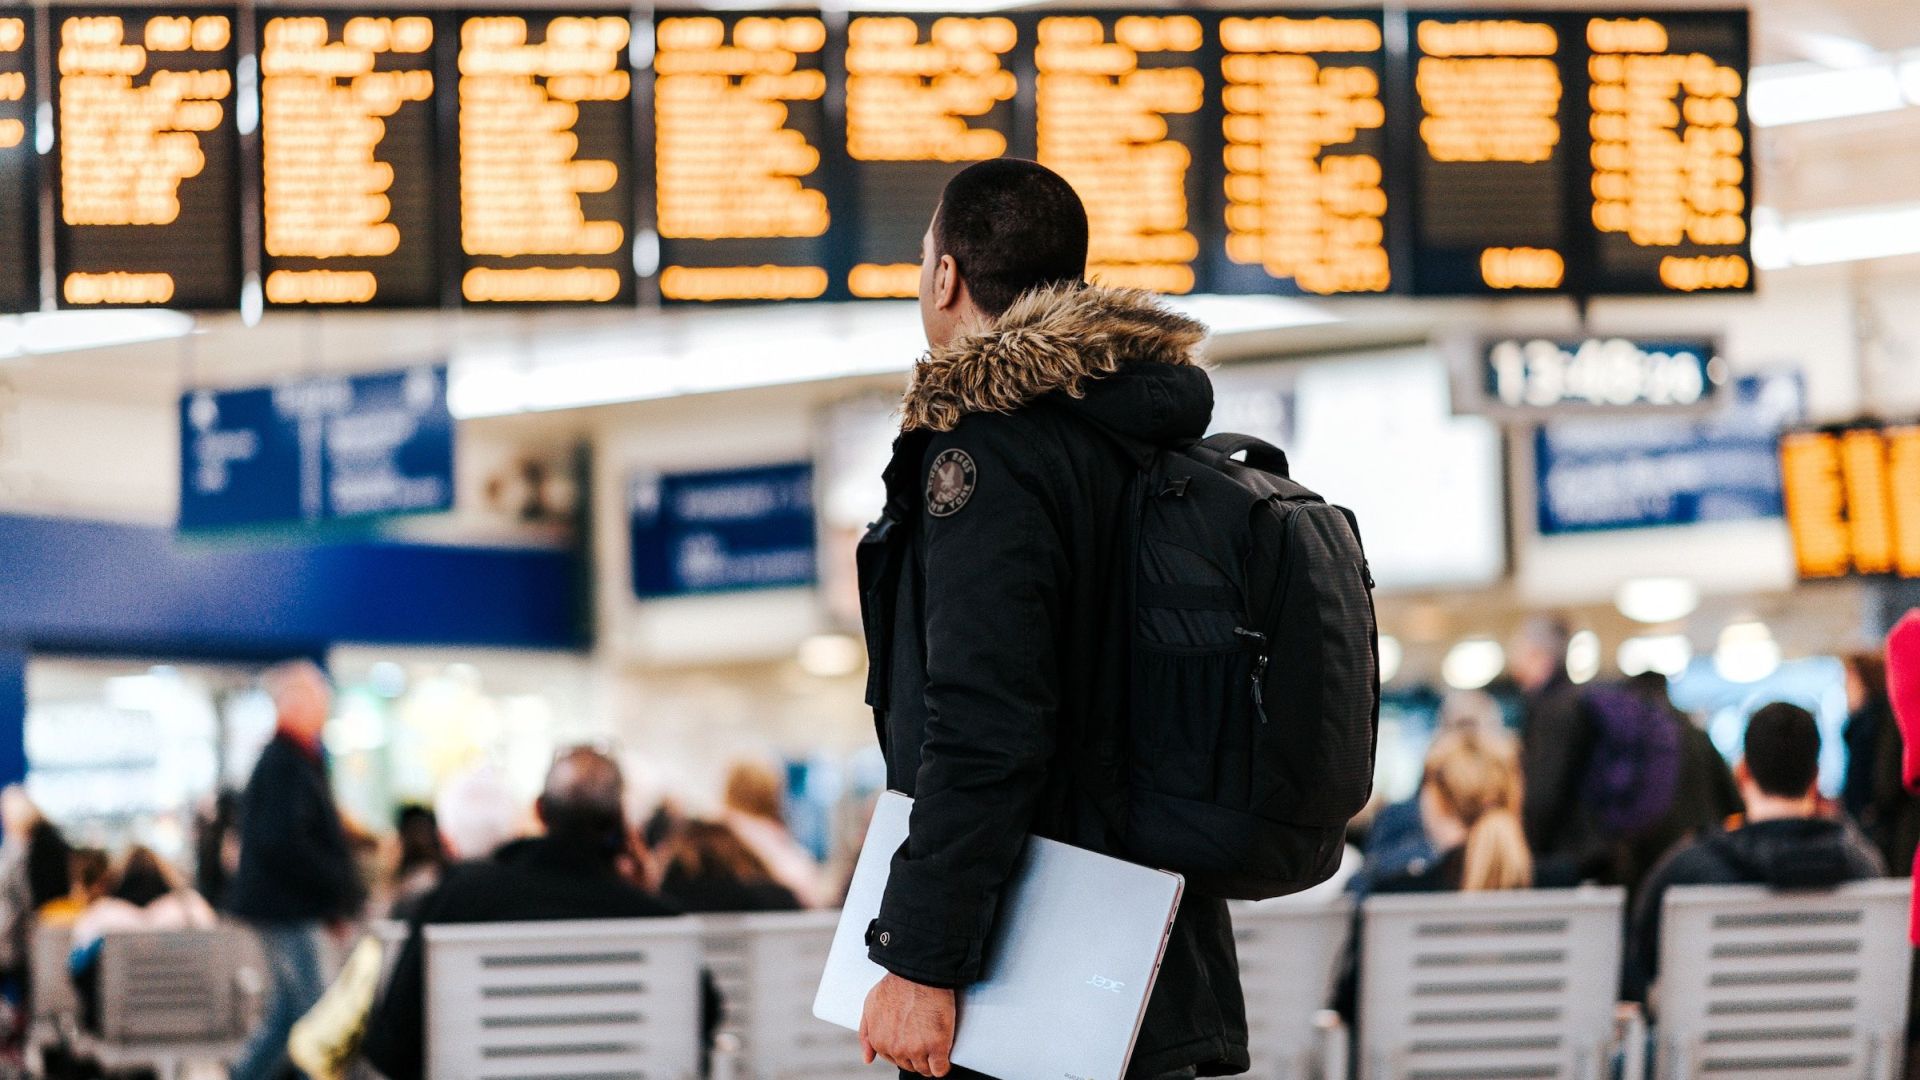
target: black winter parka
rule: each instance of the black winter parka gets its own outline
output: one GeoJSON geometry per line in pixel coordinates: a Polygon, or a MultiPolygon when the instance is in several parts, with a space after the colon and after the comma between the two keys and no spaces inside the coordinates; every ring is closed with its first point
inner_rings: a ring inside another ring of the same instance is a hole
{"type": "MultiPolygon", "coordinates": [[[[888,785],[915,797],[908,840],[894,857],[884,906],[866,935],[872,959],[895,974],[930,986],[959,987],[980,979],[1000,892],[1029,833],[1124,857],[1090,792],[1116,782],[1124,763],[1130,620],[1122,586],[1131,570],[1126,492],[1157,446],[1203,436],[1212,411],[1211,383],[1194,359],[1207,331],[1144,293],[1085,286],[1027,294],[988,328],[933,352],[918,366],[887,478],[888,506],[859,547],[860,576],[870,667],[868,697],[888,764],[888,785]]],[[[1131,1074],[1149,1077],[1193,1066],[1203,1075],[1238,1073],[1248,1068],[1246,1021],[1229,918],[1223,901],[1189,893],[1181,908],[1135,1051],[1131,1074]]]]}

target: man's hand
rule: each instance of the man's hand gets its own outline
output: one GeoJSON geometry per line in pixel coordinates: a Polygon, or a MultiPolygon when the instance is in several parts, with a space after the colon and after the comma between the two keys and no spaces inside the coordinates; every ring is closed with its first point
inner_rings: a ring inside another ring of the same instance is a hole
{"type": "Polygon", "coordinates": [[[955,1034],[956,1016],[955,993],[950,990],[930,987],[888,974],[875,986],[866,999],[860,1031],[864,1060],[870,1064],[878,1057],[902,1069],[925,1076],[944,1077],[951,1069],[949,1058],[955,1034]]]}

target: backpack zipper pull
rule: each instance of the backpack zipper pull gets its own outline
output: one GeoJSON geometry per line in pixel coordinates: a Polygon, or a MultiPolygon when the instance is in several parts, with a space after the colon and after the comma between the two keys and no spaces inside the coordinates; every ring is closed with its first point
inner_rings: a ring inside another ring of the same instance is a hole
{"type": "Polygon", "coordinates": [[[1236,627],[1234,633],[1258,649],[1253,662],[1250,680],[1252,703],[1262,726],[1268,724],[1268,716],[1264,706],[1264,678],[1269,662],[1269,655],[1266,647],[1268,639],[1264,633],[1236,627]]]}

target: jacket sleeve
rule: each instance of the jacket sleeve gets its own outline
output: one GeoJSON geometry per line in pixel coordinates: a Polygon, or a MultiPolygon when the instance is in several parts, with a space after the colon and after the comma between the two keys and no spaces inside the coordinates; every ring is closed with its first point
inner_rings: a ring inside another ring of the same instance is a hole
{"type": "Polygon", "coordinates": [[[1920,793],[1920,610],[1908,612],[1896,625],[1889,636],[1887,646],[1888,689],[1893,712],[1904,742],[1904,780],[1909,791],[1920,793]]]}
{"type": "Polygon", "coordinates": [[[1069,564],[1039,476],[1030,471],[1033,454],[997,416],[981,415],[932,440],[923,462],[923,483],[944,463],[945,476],[938,507],[922,513],[927,717],[908,839],[894,857],[882,909],[866,935],[871,959],[901,977],[929,985],[959,988],[982,977],[983,953],[1000,893],[1028,835],[1054,746],[1060,680],[1054,647],[1069,564]]]}

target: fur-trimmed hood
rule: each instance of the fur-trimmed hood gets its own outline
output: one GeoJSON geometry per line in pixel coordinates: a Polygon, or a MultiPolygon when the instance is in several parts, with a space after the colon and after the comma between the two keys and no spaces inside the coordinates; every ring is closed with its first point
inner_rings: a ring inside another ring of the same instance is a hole
{"type": "Polygon", "coordinates": [[[1173,311],[1149,292],[1081,285],[1041,289],[1026,294],[989,326],[929,352],[916,367],[904,404],[903,432],[951,430],[966,414],[1013,411],[1047,395],[1059,395],[1083,405],[1094,421],[1136,438],[1195,437],[1205,429],[1212,407],[1211,386],[1199,364],[1199,350],[1209,331],[1201,324],[1173,311]]]}

